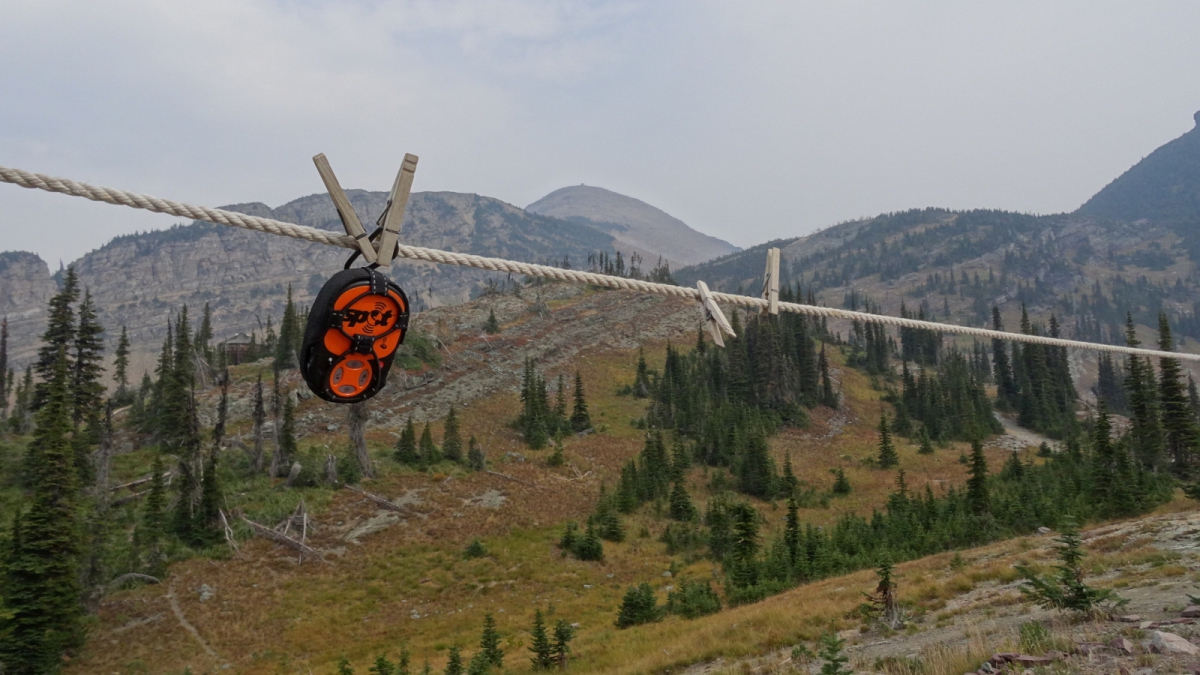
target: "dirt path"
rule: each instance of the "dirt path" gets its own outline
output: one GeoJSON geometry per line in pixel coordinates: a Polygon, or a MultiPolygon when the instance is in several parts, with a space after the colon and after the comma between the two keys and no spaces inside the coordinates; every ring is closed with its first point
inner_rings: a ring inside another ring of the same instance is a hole
{"type": "Polygon", "coordinates": [[[1053,448],[1058,447],[1058,442],[1041,435],[1035,432],[1020,426],[1013,420],[997,412],[993,414],[1005,429],[1005,435],[991,440],[989,444],[1007,448],[1016,451],[1032,446],[1036,447],[1044,442],[1053,448]]]}
{"type": "Polygon", "coordinates": [[[172,581],[168,588],[168,592],[166,597],[173,612],[182,627],[193,636],[196,641],[206,653],[214,659],[220,660],[219,655],[215,651],[204,639],[193,625],[186,619],[178,602],[174,587],[174,581],[172,581]]]}

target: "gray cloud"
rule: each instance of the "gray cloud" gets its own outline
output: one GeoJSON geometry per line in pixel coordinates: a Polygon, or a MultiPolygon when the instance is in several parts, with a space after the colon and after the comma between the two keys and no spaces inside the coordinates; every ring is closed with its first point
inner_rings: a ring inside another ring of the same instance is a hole
{"type": "MultiPolygon", "coordinates": [[[[126,0],[99,3],[11,0],[0,5],[0,163],[210,205],[247,201],[278,203],[321,189],[309,157],[325,151],[346,185],[386,190],[404,151],[422,155],[415,189],[478,192],[523,205],[560,186],[585,182],[643,198],[702,230],[741,245],[803,233],[841,220],[914,206],[995,207],[1038,212],[1070,210],[1150,150],[1189,129],[1200,102],[1200,44],[1192,37],[1200,18],[1196,3],[816,3],[463,1],[457,2],[279,2],[223,0],[189,4],[126,0]]],[[[117,234],[172,224],[172,219],[0,186],[0,249],[32,249],[53,262],[73,259],[117,234]]]]}

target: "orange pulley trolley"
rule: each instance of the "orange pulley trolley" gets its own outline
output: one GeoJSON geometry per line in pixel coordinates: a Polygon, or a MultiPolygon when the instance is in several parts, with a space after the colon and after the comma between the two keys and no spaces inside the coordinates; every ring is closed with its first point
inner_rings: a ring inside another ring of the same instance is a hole
{"type": "Polygon", "coordinates": [[[346,267],[326,282],[317,296],[310,311],[300,351],[300,370],[309,388],[322,399],[336,403],[355,403],[371,398],[384,388],[397,349],[403,341],[408,328],[410,304],[403,290],[376,267],[389,265],[397,246],[397,237],[411,186],[417,158],[411,154],[406,156],[376,231],[368,237],[324,156],[317,155],[314,160],[348,234],[356,239],[359,248],[346,263],[346,267]],[[367,268],[349,268],[360,255],[370,264],[367,268]]]}

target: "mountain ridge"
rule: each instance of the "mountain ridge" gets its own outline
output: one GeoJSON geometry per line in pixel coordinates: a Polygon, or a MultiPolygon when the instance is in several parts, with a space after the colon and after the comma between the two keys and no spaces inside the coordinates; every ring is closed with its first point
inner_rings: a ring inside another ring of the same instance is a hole
{"type": "MultiPolygon", "coordinates": [[[[641,200],[598,187],[581,185],[560,188],[525,207],[527,211],[589,225],[610,234],[617,240],[642,255],[660,255],[673,266],[696,264],[741,249],[718,238],[698,232],[682,221],[641,200]]],[[[653,264],[653,259],[646,259],[647,263],[653,264]]]]}

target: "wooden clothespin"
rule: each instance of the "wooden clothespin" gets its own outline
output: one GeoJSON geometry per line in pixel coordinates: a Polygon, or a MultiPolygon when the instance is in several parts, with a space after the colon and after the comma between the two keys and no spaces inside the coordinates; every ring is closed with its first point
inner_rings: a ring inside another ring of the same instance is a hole
{"type": "Polygon", "coordinates": [[[385,213],[382,226],[383,229],[378,242],[378,265],[383,266],[390,266],[414,179],[418,156],[411,154],[406,154],[403,162],[394,182],[385,213]]]}
{"type": "Polygon", "coordinates": [[[716,345],[725,347],[722,337],[722,332],[731,337],[737,337],[731,326],[714,299],[704,281],[698,280],[697,285],[700,295],[700,300],[705,322],[716,345]]]}
{"type": "Polygon", "coordinates": [[[418,157],[411,154],[406,155],[394,182],[382,219],[381,229],[377,231],[378,245],[373,245],[361,222],[336,178],[326,157],[318,153],[313,160],[348,234],[356,240],[359,251],[368,265],[390,266],[412,186],[418,157]]]}
{"type": "Polygon", "coordinates": [[[336,178],[326,157],[321,153],[312,158],[348,234],[356,239],[360,251],[365,261],[369,264],[377,263],[377,253],[370,241],[358,217],[336,178]]]}
{"type": "Polygon", "coordinates": [[[779,311],[778,303],[779,291],[780,249],[772,247],[767,252],[767,258],[762,297],[769,303],[763,311],[771,315],[778,315],[779,311]]]}

